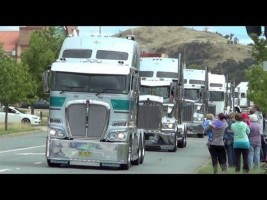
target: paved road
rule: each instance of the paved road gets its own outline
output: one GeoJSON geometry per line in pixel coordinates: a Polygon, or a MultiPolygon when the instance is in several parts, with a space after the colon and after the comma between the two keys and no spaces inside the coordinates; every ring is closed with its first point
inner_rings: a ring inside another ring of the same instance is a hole
{"type": "Polygon", "coordinates": [[[206,138],[188,138],[188,146],[183,149],[178,149],[176,153],[170,152],[162,152],[146,151],[145,159],[143,164],[138,166],[133,166],[128,170],[126,171],[114,169],[105,169],[82,167],[73,167],[51,168],[47,166],[44,151],[45,153],[45,144],[46,132],[40,131],[39,133],[13,136],[8,136],[0,137],[0,174],[74,174],[191,174],[195,173],[195,170],[203,164],[208,161],[209,157],[208,151],[205,145],[206,138]]]}

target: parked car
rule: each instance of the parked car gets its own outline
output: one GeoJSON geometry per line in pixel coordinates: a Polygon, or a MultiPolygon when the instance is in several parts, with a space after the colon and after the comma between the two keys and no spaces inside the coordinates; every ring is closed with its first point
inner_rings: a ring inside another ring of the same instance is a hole
{"type": "MultiPolygon", "coordinates": [[[[33,108],[36,109],[49,109],[49,102],[43,99],[40,99],[40,100],[33,104],[33,108]]],[[[27,103],[21,103],[20,108],[29,108],[30,110],[31,106],[31,105],[27,103]]]]}
{"type": "MultiPolygon", "coordinates": [[[[10,106],[8,109],[8,123],[24,123],[34,125],[39,125],[41,122],[41,120],[39,116],[30,114],[23,113],[23,111],[22,111],[17,108],[10,106]]],[[[5,121],[5,108],[3,105],[0,109],[0,123],[4,123],[5,121]]]]}

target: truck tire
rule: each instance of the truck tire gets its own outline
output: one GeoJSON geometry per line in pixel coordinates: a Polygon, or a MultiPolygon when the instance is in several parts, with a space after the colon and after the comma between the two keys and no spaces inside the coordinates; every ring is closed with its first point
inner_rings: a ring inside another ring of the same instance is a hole
{"type": "Polygon", "coordinates": [[[124,170],[129,170],[129,169],[131,166],[131,160],[132,146],[132,138],[130,138],[130,140],[128,152],[128,156],[127,163],[125,164],[121,164],[121,169],[124,170]]]}
{"type": "Polygon", "coordinates": [[[142,147],[141,149],[142,149],[141,155],[140,164],[143,164],[145,156],[145,138],[143,135],[142,141],[142,145],[141,143],[142,147]]]}
{"type": "Polygon", "coordinates": [[[142,142],[141,137],[140,135],[139,142],[137,153],[138,157],[138,158],[130,163],[133,165],[139,165],[141,160],[142,154],[142,143],[141,145],[142,142]]]}
{"type": "Polygon", "coordinates": [[[178,148],[182,148],[186,147],[187,143],[185,136],[184,136],[182,140],[178,141],[178,148]]]}
{"type": "Polygon", "coordinates": [[[169,151],[172,152],[176,152],[177,150],[178,143],[176,142],[178,142],[177,139],[177,135],[175,132],[174,143],[175,143],[173,149],[169,151]]]}

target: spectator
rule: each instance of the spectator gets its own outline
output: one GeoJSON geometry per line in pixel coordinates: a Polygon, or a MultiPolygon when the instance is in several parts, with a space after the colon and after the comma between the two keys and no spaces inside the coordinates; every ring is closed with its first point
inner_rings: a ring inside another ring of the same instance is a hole
{"type": "Polygon", "coordinates": [[[241,113],[237,113],[236,112],[235,117],[236,122],[231,125],[231,128],[234,134],[234,142],[233,146],[235,154],[236,160],[236,165],[235,170],[236,172],[240,172],[241,163],[240,162],[241,158],[241,154],[242,154],[243,162],[243,171],[244,173],[248,173],[249,172],[249,168],[248,159],[250,145],[248,137],[248,135],[250,132],[250,130],[248,126],[244,121],[243,123],[242,115],[241,113]]]}
{"type": "Polygon", "coordinates": [[[224,142],[227,154],[227,159],[229,168],[230,167],[234,167],[236,162],[235,159],[235,155],[233,147],[234,135],[232,129],[231,131],[231,126],[235,121],[235,113],[233,112],[228,115],[226,120],[228,124],[228,126],[225,130],[224,137],[224,142]]]}
{"type": "Polygon", "coordinates": [[[242,118],[245,123],[249,126],[250,126],[250,120],[248,115],[249,114],[245,112],[243,113],[242,114],[242,118]]]}
{"type": "Polygon", "coordinates": [[[255,104],[251,107],[250,112],[252,114],[256,114],[258,119],[258,121],[257,121],[260,125],[261,142],[261,161],[265,162],[267,161],[266,159],[267,151],[266,153],[267,149],[267,145],[264,138],[263,131],[264,121],[262,113],[259,106],[255,104]]]}
{"type": "Polygon", "coordinates": [[[209,144],[208,148],[211,156],[213,169],[214,174],[218,173],[218,161],[220,165],[222,171],[226,171],[227,169],[227,164],[226,153],[223,140],[223,136],[226,128],[228,125],[225,119],[226,119],[226,116],[222,113],[221,112],[218,116],[218,119],[215,119],[212,124],[207,128],[204,129],[204,132],[205,131],[210,128],[212,129],[212,133],[213,137],[212,141],[209,142],[209,144]]]}
{"type": "Polygon", "coordinates": [[[249,168],[252,169],[254,163],[254,168],[257,169],[259,169],[260,165],[260,154],[261,142],[260,127],[259,123],[257,121],[258,119],[256,114],[254,114],[250,116],[251,123],[250,126],[250,133],[248,136],[250,144],[249,155],[248,159],[249,161],[249,168]]]}

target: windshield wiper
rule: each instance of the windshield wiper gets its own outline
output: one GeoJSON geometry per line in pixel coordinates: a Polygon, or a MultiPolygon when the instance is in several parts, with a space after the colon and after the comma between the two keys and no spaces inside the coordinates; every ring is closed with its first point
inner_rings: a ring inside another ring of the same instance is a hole
{"type": "Polygon", "coordinates": [[[111,90],[112,91],[122,91],[118,89],[104,89],[96,93],[96,97],[97,96],[101,93],[111,90]]]}
{"type": "Polygon", "coordinates": [[[68,89],[72,90],[73,89],[81,88],[85,88],[86,87],[78,86],[70,86],[66,87],[67,89],[65,90],[63,90],[59,93],[61,94],[66,91],[70,91],[68,89]]]}

